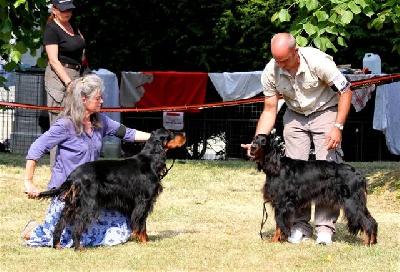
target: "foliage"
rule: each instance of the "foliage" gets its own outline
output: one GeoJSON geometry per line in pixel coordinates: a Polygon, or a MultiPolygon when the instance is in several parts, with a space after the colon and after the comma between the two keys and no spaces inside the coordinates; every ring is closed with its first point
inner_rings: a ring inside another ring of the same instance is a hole
{"type": "Polygon", "coordinates": [[[131,70],[198,70],[203,71],[208,69],[209,65],[207,59],[211,56],[207,54],[210,48],[209,42],[212,41],[214,21],[218,18],[222,10],[222,5],[208,0],[191,1],[187,0],[162,2],[154,0],[139,0],[135,1],[123,0],[117,2],[111,1],[102,1],[93,6],[93,1],[83,0],[76,4],[78,8],[76,15],[77,24],[84,34],[89,45],[88,56],[92,66],[100,68],[100,64],[116,72],[131,70]],[[108,19],[112,17],[112,22],[108,19]]]}
{"type": "MultiPolygon", "coordinates": [[[[100,0],[95,2],[88,0],[75,1],[76,8],[73,18],[88,42],[87,55],[92,69],[105,68],[114,72],[119,76],[121,71],[165,70],[218,72],[227,71],[246,71],[261,70],[270,57],[269,46],[270,37],[276,32],[289,31],[295,34],[300,45],[312,44],[333,54],[338,63],[353,63],[357,68],[365,52],[378,53],[382,58],[383,70],[387,72],[397,71],[400,66],[392,54],[400,53],[399,19],[400,7],[398,0],[297,0],[293,1],[251,0],[227,0],[221,1],[201,0],[193,1],[189,0],[167,1],[161,2],[157,0],[100,0]]],[[[10,71],[17,68],[22,55],[29,49],[33,55],[42,44],[42,34],[47,17],[49,0],[0,0],[0,53],[2,58],[8,61],[5,70],[10,71]]],[[[45,53],[36,63],[42,68],[46,65],[45,53]]]]}
{"type": "MultiPolygon", "coordinates": [[[[94,68],[108,68],[118,74],[122,71],[164,70],[221,72],[226,71],[249,71],[262,69],[270,57],[269,41],[273,34],[280,31],[289,31],[292,24],[284,23],[275,25],[270,22],[272,15],[283,7],[288,6],[293,1],[229,0],[218,2],[208,0],[194,1],[182,0],[178,3],[170,1],[162,4],[154,0],[144,2],[121,0],[118,4],[101,1],[95,7],[89,0],[82,0],[77,5],[76,17],[78,24],[83,30],[89,44],[88,54],[94,68]],[[114,18],[112,23],[106,18],[114,18]]],[[[390,24],[382,31],[371,32],[359,26],[368,24],[364,17],[355,15],[353,20],[356,24],[343,25],[352,36],[347,42],[348,46],[334,57],[341,63],[355,62],[353,67],[357,67],[364,54],[371,51],[371,46],[377,48],[372,52],[380,54],[387,72],[398,67],[387,48],[394,46],[396,38],[389,38],[394,31],[390,24]],[[374,39],[363,39],[374,34],[374,39]],[[355,30],[361,35],[354,35],[355,30]]]]}
{"type": "Polygon", "coordinates": [[[77,3],[78,9],[76,19],[89,44],[88,54],[92,67],[98,67],[105,64],[118,74],[123,70],[140,71],[146,70],[211,71],[215,72],[224,71],[257,70],[262,69],[268,56],[268,37],[278,30],[269,21],[273,13],[279,9],[280,5],[273,1],[235,0],[228,0],[221,2],[206,0],[195,1],[181,0],[177,2],[169,1],[164,3],[154,0],[149,0],[144,3],[139,0],[134,2],[126,0],[119,1],[118,5],[102,1],[95,8],[89,0],[83,0],[77,3]],[[111,18],[113,14],[117,14],[112,23],[102,18],[111,18]],[[100,47],[99,42],[109,46],[100,47]]]}
{"type": "Polygon", "coordinates": [[[269,21],[275,11],[279,10],[282,5],[292,2],[287,0],[279,2],[275,1],[253,0],[239,0],[231,2],[233,3],[225,10],[217,21],[213,31],[215,35],[215,47],[224,49],[220,53],[217,69],[222,71],[261,70],[270,56],[269,43],[270,38],[281,28],[273,26],[269,21]]]}
{"type": "MultiPolygon", "coordinates": [[[[32,55],[35,56],[36,50],[42,45],[43,28],[43,24],[48,15],[48,11],[47,2],[50,0],[37,0],[33,1],[23,0],[0,0],[0,22],[0,57],[8,62],[5,65],[5,70],[10,71],[16,68],[21,59],[21,54],[26,53],[29,49],[32,55]]],[[[41,58],[38,61],[38,65],[45,66],[45,58],[41,58]]]]}
{"type": "MultiPolygon", "coordinates": [[[[292,4],[288,5],[272,16],[271,21],[280,24],[289,22],[291,32],[294,34],[299,45],[303,46],[312,44],[324,51],[330,48],[337,52],[337,45],[347,47],[346,41],[350,41],[352,34],[348,28],[353,24],[358,22],[365,16],[370,19],[367,25],[368,29],[375,29],[380,32],[384,27],[392,29],[398,34],[400,33],[400,2],[397,0],[382,1],[384,0],[333,0],[297,0],[292,4]]],[[[395,51],[400,55],[400,39],[398,35],[392,41],[392,52],[395,51]]]]}

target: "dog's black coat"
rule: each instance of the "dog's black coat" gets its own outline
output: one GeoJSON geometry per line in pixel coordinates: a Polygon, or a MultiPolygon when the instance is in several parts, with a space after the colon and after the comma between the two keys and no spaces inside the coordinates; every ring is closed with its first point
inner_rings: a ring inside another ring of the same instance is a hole
{"type": "Polygon", "coordinates": [[[50,197],[58,195],[65,203],[60,219],[56,225],[53,236],[53,246],[59,248],[62,231],[68,223],[72,223],[74,244],[75,250],[82,249],[80,242],[82,233],[96,217],[100,209],[116,209],[129,217],[131,221],[131,226],[133,231],[132,236],[142,243],[146,243],[148,239],[146,228],[146,219],[152,211],[157,198],[163,189],[160,179],[166,174],[166,151],[171,148],[182,146],[186,139],[182,134],[174,134],[164,129],[158,129],[152,133],[141,152],[130,158],[119,160],[102,160],[86,163],[76,168],[59,188],[40,193],[39,197],[50,197]]]}
{"type": "Polygon", "coordinates": [[[264,201],[270,203],[274,210],[276,223],[276,232],[272,242],[286,241],[290,234],[296,209],[307,206],[313,201],[319,204],[324,204],[343,208],[344,214],[350,234],[355,235],[362,230],[365,234],[364,244],[369,245],[377,243],[378,226],[376,220],[372,217],[366,206],[367,200],[366,179],[350,165],[324,161],[308,161],[296,160],[282,156],[281,142],[274,136],[268,136],[264,134],[255,136],[251,148],[251,152],[260,169],[266,174],[266,181],[262,189],[264,201]]]}

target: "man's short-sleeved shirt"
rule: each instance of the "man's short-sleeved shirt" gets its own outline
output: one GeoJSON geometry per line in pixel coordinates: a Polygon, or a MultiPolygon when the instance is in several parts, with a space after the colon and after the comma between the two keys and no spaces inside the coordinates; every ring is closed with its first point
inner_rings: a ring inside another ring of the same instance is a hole
{"type": "Polygon", "coordinates": [[[282,95],[289,109],[307,116],[314,112],[323,110],[337,105],[339,98],[338,94],[327,84],[334,83],[337,87],[340,85],[338,89],[341,91],[349,86],[337,67],[332,57],[315,48],[307,47],[300,47],[298,51],[300,59],[300,65],[295,77],[291,76],[289,72],[283,69],[272,59],[266,66],[262,73],[261,80],[263,87],[264,96],[272,96],[278,93],[282,95]]]}

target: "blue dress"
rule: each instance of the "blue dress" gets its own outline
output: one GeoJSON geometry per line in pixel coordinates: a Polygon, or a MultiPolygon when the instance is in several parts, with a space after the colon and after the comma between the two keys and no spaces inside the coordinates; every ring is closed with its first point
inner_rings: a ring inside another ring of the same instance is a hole
{"type": "MultiPolygon", "coordinates": [[[[81,244],[83,247],[90,246],[112,246],[127,242],[132,232],[130,225],[129,219],[116,210],[103,210],[99,213],[99,217],[82,233],[81,244]]],[[[26,245],[36,247],[48,246],[53,247],[53,233],[65,203],[56,197],[51,200],[50,206],[45,217],[44,224],[36,227],[32,232],[29,240],[24,243],[26,245]]],[[[72,229],[70,224],[67,226],[62,233],[61,240],[61,247],[73,247],[72,229]]]]}
{"type": "MultiPolygon", "coordinates": [[[[82,133],[79,137],[76,133],[70,120],[66,119],[59,119],[51,126],[49,130],[42,135],[31,145],[26,158],[37,161],[45,154],[55,146],[58,145],[55,164],[52,170],[52,175],[48,185],[48,189],[59,187],[66,179],[69,174],[78,166],[86,162],[98,160],[100,154],[103,137],[107,135],[115,135],[121,124],[112,120],[105,115],[100,113],[99,115],[102,122],[102,128],[94,130],[91,134],[82,133]]],[[[132,232],[129,219],[118,211],[114,210],[101,210],[99,215],[83,233],[81,242],[82,246],[111,246],[124,243],[128,240],[132,232]]],[[[54,197],[46,214],[44,224],[36,227],[32,232],[30,236],[30,240],[24,241],[24,245],[37,247],[44,246],[53,246],[53,233],[64,206],[64,202],[54,197]]],[[[73,240],[71,234],[71,226],[68,224],[62,233],[61,242],[61,247],[73,247],[73,240]]],[[[127,128],[123,140],[128,141],[134,141],[136,130],[127,128]]]]}

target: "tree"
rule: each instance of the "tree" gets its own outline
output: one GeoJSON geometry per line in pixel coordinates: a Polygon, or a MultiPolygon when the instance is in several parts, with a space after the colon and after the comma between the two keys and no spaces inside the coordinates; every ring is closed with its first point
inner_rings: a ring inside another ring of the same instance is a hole
{"type": "MultiPolygon", "coordinates": [[[[290,31],[295,35],[300,45],[314,45],[324,51],[338,52],[338,48],[342,49],[338,57],[345,61],[350,58],[360,60],[365,51],[373,47],[386,54],[382,62],[395,71],[400,68],[392,53],[400,54],[400,5],[398,0],[286,0],[279,2],[271,0],[226,0],[222,1],[196,0],[161,1],[157,0],[97,0],[81,0],[75,2],[77,9],[73,17],[86,38],[88,45],[89,64],[94,68],[107,68],[119,75],[121,71],[161,70],[231,71],[262,69],[270,55],[269,48],[270,36],[279,31],[290,31]]],[[[8,71],[16,69],[23,53],[29,49],[33,55],[42,44],[42,35],[49,8],[50,0],[0,0],[0,56],[8,62],[4,68],[8,71]]],[[[40,68],[46,66],[46,57],[43,52],[37,63],[40,68]]]]}
{"type": "MultiPolygon", "coordinates": [[[[48,16],[48,5],[49,0],[37,0],[33,1],[23,0],[0,0],[0,5],[1,9],[0,14],[0,57],[6,61],[4,68],[7,71],[11,71],[17,68],[21,59],[21,55],[25,53],[30,49],[31,54],[36,55],[36,50],[42,45],[43,26],[48,16]]],[[[46,62],[45,57],[40,57],[38,60],[38,65],[44,67],[46,62]]],[[[5,79],[0,76],[0,86],[2,86],[5,79]]]]}
{"type": "Polygon", "coordinates": [[[150,0],[127,0],[111,1],[105,0],[97,1],[95,7],[92,0],[82,0],[76,3],[78,11],[75,15],[76,21],[86,38],[88,45],[88,58],[91,65],[96,68],[103,68],[106,63],[107,68],[118,74],[122,71],[167,70],[173,70],[182,71],[189,70],[208,71],[218,59],[214,59],[213,50],[215,46],[213,29],[220,15],[231,1],[191,0],[168,1],[150,0]]]}
{"type": "Polygon", "coordinates": [[[302,46],[313,44],[323,51],[330,49],[337,52],[337,46],[347,47],[346,42],[351,40],[353,34],[348,31],[354,23],[359,26],[360,21],[366,16],[369,20],[366,25],[368,29],[375,29],[380,32],[384,26],[395,31],[398,35],[391,39],[392,46],[391,51],[400,54],[400,13],[400,2],[397,0],[378,0],[376,1],[370,0],[297,0],[291,4],[277,12],[272,16],[271,21],[277,24],[289,23],[291,32],[296,38],[298,44],[302,46]]]}

